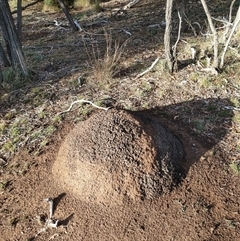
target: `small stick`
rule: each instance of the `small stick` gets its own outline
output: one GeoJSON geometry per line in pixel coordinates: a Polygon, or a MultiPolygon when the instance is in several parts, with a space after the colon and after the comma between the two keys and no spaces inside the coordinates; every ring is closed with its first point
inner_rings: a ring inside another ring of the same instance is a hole
{"type": "Polygon", "coordinates": [[[43,228],[41,228],[35,236],[35,238],[43,232],[44,232],[49,228],[57,228],[58,226],[58,224],[59,220],[54,221],[52,218],[53,214],[53,200],[51,197],[49,198],[44,199],[44,201],[49,202],[50,207],[49,212],[49,218],[47,219],[43,228]]]}
{"type": "Polygon", "coordinates": [[[82,27],[80,25],[77,21],[78,20],[74,20],[74,24],[75,24],[79,31],[83,31],[82,27]]]}
{"type": "Polygon", "coordinates": [[[132,7],[133,6],[139,2],[141,0],[134,0],[132,1],[123,7],[123,10],[125,10],[132,7]]]}
{"type": "Polygon", "coordinates": [[[156,65],[160,58],[161,57],[157,57],[157,58],[148,69],[141,73],[137,75],[135,79],[137,79],[141,77],[152,70],[155,65],[156,65]]]}
{"type": "Polygon", "coordinates": [[[181,36],[181,33],[182,19],[181,15],[178,8],[179,25],[178,32],[178,36],[176,41],[172,49],[173,49],[173,57],[176,62],[177,62],[177,46],[181,36]]]}
{"type": "Polygon", "coordinates": [[[123,28],[123,32],[126,33],[126,34],[131,36],[132,34],[128,31],[124,29],[123,28]]]}
{"type": "Polygon", "coordinates": [[[77,103],[88,103],[95,107],[99,109],[102,109],[106,111],[110,108],[101,107],[94,104],[93,102],[82,99],[80,100],[78,100],[71,103],[70,107],[66,110],[58,113],[57,115],[58,115],[68,112],[72,109],[73,105],[77,103]]]}
{"type": "Polygon", "coordinates": [[[218,73],[217,69],[216,69],[213,67],[208,67],[206,68],[202,68],[201,71],[207,72],[211,72],[209,73],[213,75],[218,75],[218,73]]]}
{"type": "Polygon", "coordinates": [[[53,239],[57,236],[60,236],[58,235],[60,234],[56,233],[55,234],[51,236],[48,240],[49,241],[53,239]]]}
{"type": "Polygon", "coordinates": [[[47,202],[49,202],[50,207],[49,211],[50,215],[49,213],[49,219],[52,219],[53,213],[53,200],[51,197],[44,200],[47,202]]]}

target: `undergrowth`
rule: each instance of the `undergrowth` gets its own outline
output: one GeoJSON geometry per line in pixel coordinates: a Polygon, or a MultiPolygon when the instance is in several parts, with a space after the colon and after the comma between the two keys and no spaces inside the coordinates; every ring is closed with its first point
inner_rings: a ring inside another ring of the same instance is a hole
{"type": "Polygon", "coordinates": [[[121,57],[123,53],[126,46],[126,42],[121,45],[116,41],[113,41],[111,34],[109,34],[105,31],[104,35],[105,37],[105,42],[104,46],[95,46],[93,45],[90,47],[85,44],[85,48],[88,55],[88,66],[91,70],[90,75],[90,77],[94,83],[96,83],[100,85],[103,84],[108,84],[112,81],[113,77],[117,74],[119,70],[119,66],[121,59],[121,57]]]}

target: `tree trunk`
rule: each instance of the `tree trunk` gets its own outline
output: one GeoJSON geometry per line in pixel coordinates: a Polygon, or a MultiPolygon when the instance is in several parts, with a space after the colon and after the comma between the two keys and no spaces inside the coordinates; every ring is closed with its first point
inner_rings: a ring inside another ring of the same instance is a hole
{"type": "Polygon", "coordinates": [[[15,27],[13,18],[12,17],[9,5],[7,0],[1,0],[0,3],[0,26],[2,30],[3,34],[4,37],[7,42],[6,45],[9,44],[10,51],[10,55],[12,66],[17,69],[19,69],[19,67],[21,71],[26,77],[28,74],[28,72],[25,60],[22,49],[21,43],[15,27]]]}
{"type": "Polygon", "coordinates": [[[21,41],[22,37],[22,0],[17,0],[17,27],[18,35],[21,41]]]}
{"type": "Polygon", "coordinates": [[[0,67],[0,86],[3,82],[3,76],[1,68],[1,65],[0,67]]]}
{"type": "Polygon", "coordinates": [[[213,23],[211,15],[209,11],[205,0],[201,0],[201,2],[203,6],[205,13],[207,17],[210,28],[213,35],[214,41],[214,56],[213,67],[217,69],[219,66],[219,62],[218,57],[219,59],[218,52],[218,34],[216,29],[213,23]]]}
{"type": "Polygon", "coordinates": [[[5,42],[7,55],[8,55],[11,63],[10,66],[14,64],[12,61],[12,55],[10,47],[8,32],[8,30],[6,22],[5,22],[1,11],[2,11],[0,7],[0,27],[2,31],[3,38],[5,42]]]}
{"type": "Polygon", "coordinates": [[[182,25],[181,28],[183,32],[185,32],[187,28],[187,24],[186,20],[185,20],[187,16],[186,11],[186,1],[184,0],[177,0],[176,3],[177,7],[180,12],[181,17],[182,21],[182,25]]]}
{"type": "Polygon", "coordinates": [[[239,6],[236,16],[235,20],[233,24],[233,26],[231,30],[230,34],[225,44],[224,50],[223,50],[220,63],[220,68],[221,70],[224,66],[225,55],[229,45],[234,33],[236,30],[240,22],[240,6],[239,6]]]}
{"type": "Polygon", "coordinates": [[[9,67],[10,65],[10,64],[5,53],[3,48],[0,42],[0,60],[3,64],[4,67],[9,67]]]}
{"type": "Polygon", "coordinates": [[[73,31],[77,31],[78,29],[78,28],[74,22],[71,15],[70,14],[66,6],[63,1],[64,0],[58,0],[59,3],[63,11],[66,16],[67,20],[68,18],[69,23],[73,30],[73,31]]]}
{"type": "Polygon", "coordinates": [[[174,72],[173,71],[174,63],[174,61],[171,48],[171,34],[172,20],[172,16],[173,0],[167,0],[166,4],[166,8],[165,17],[166,25],[164,37],[165,54],[166,56],[167,66],[170,73],[174,72]]]}

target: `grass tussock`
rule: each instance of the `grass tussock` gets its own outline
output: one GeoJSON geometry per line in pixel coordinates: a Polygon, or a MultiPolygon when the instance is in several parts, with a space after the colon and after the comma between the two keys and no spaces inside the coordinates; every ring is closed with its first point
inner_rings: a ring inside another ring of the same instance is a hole
{"type": "Polygon", "coordinates": [[[91,75],[91,79],[96,83],[101,84],[109,84],[117,73],[118,73],[119,69],[119,65],[121,57],[124,51],[124,48],[126,44],[120,45],[117,41],[113,41],[112,36],[105,32],[105,44],[104,53],[102,53],[101,49],[97,46],[98,47],[92,46],[91,50],[86,44],[85,46],[88,56],[88,66],[89,66],[91,70],[90,75],[91,75]]]}

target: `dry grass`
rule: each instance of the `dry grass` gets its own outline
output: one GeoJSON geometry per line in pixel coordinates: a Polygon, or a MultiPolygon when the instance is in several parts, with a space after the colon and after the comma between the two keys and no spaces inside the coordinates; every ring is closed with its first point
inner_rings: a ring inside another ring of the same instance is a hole
{"type": "Polygon", "coordinates": [[[126,41],[124,44],[120,45],[117,41],[113,41],[112,36],[106,32],[105,31],[104,37],[105,35],[105,44],[103,48],[97,45],[98,46],[91,46],[91,48],[85,44],[85,48],[88,55],[88,66],[91,70],[89,74],[90,74],[90,79],[95,83],[102,85],[108,84],[112,82],[114,76],[118,73],[120,61],[126,45],[126,41]]]}

